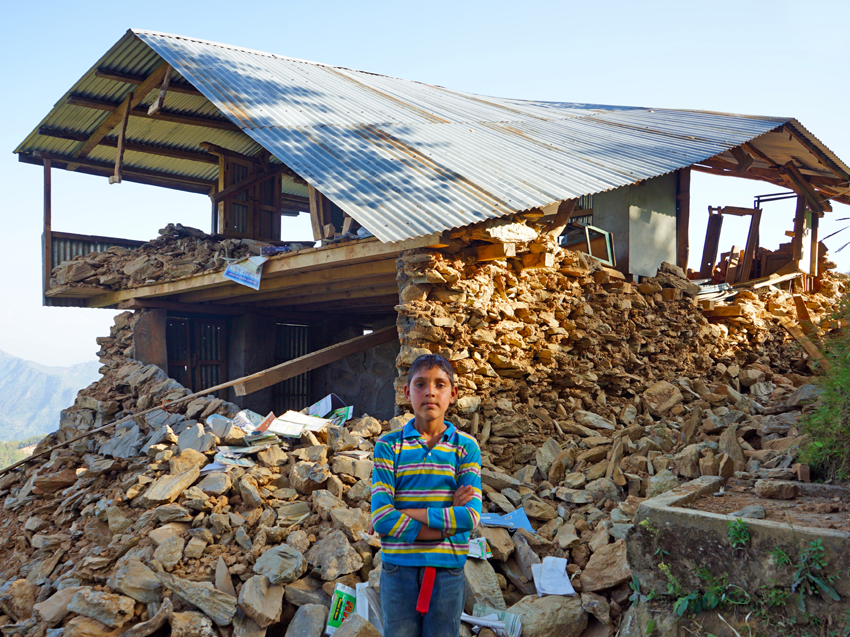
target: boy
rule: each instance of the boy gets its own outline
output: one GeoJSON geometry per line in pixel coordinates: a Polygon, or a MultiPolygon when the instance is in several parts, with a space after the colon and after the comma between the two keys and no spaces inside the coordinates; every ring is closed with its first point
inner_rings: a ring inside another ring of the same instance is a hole
{"type": "Polygon", "coordinates": [[[477,526],[481,512],[480,450],[475,439],[444,421],[445,413],[457,397],[453,368],[447,360],[437,355],[423,355],[412,363],[404,390],[416,416],[403,427],[380,436],[375,446],[371,501],[373,526],[381,537],[382,565],[380,596],[384,637],[458,637],[464,602],[464,566],[469,548],[469,534],[477,526]]]}

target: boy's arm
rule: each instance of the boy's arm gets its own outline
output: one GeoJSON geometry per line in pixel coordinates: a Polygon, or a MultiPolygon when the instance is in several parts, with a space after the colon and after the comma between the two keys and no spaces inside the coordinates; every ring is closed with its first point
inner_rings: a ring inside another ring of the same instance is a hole
{"type": "Polygon", "coordinates": [[[433,507],[422,510],[428,513],[426,522],[428,527],[444,532],[447,537],[460,533],[471,532],[478,524],[481,516],[482,502],[480,467],[481,458],[479,449],[476,444],[474,449],[470,449],[461,464],[458,474],[458,486],[471,486],[473,490],[472,499],[464,506],[438,508],[433,507]]]}
{"type": "Polygon", "coordinates": [[[394,501],[395,479],[393,458],[394,454],[390,445],[380,438],[375,445],[373,457],[374,464],[373,469],[371,499],[372,521],[375,531],[382,536],[393,536],[405,542],[414,542],[418,537],[424,524],[396,510],[394,501]]]}

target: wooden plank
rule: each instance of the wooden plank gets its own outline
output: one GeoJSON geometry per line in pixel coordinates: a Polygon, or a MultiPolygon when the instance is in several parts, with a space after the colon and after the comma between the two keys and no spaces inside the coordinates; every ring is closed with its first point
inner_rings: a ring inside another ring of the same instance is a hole
{"type": "MultiPolygon", "coordinates": [[[[283,254],[272,258],[264,264],[263,278],[287,275],[385,259],[389,257],[395,258],[399,253],[407,250],[433,246],[441,241],[441,233],[429,235],[394,243],[384,243],[373,238],[302,250],[291,254],[283,254]]],[[[107,307],[132,298],[145,298],[167,296],[192,291],[229,285],[233,282],[223,278],[221,271],[213,273],[199,274],[179,280],[108,293],[89,301],[88,307],[107,307]]]]}
{"type": "Polygon", "coordinates": [[[804,334],[808,335],[815,331],[811,319],[805,300],[799,295],[796,294],[792,296],[797,314],[797,321],[804,334]]]}
{"type": "MultiPolygon", "coordinates": [[[[98,68],[95,73],[96,77],[129,84],[138,85],[142,84],[146,80],[145,76],[137,75],[110,70],[103,68],[98,68]]],[[[189,84],[170,82],[168,90],[172,92],[203,97],[205,97],[199,90],[189,84]]]]}
{"type": "Polygon", "coordinates": [[[244,297],[244,300],[250,300],[253,295],[270,294],[284,290],[306,286],[320,287],[335,282],[349,281],[384,275],[396,275],[397,269],[395,258],[360,264],[287,275],[275,278],[264,276],[261,282],[260,289],[256,291],[236,283],[226,286],[181,294],[178,298],[179,302],[194,303],[224,300],[231,302],[235,298],[244,297]]]}
{"type": "Polygon", "coordinates": [[[256,292],[241,285],[242,290],[236,290],[242,293],[237,296],[224,298],[213,302],[215,307],[225,304],[252,304],[262,301],[279,300],[291,300],[294,296],[309,303],[312,296],[323,295],[333,292],[355,292],[362,289],[381,287],[385,288],[391,286],[397,291],[396,272],[388,274],[382,274],[370,276],[362,276],[358,278],[324,283],[320,285],[314,284],[287,287],[266,292],[256,292]]]}
{"type": "Polygon", "coordinates": [[[733,206],[725,206],[717,210],[722,214],[737,216],[750,216],[754,213],[755,209],[753,208],[748,208],[733,206]]]}
{"type": "Polygon", "coordinates": [[[677,265],[687,272],[689,257],[689,232],[690,210],[691,171],[689,167],[677,171],[677,223],[676,227],[677,239],[677,265]]]}
{"type": "Polygon", "coordinates": [[[827,198],[823,197],[817,193],[807,179],[794,164],[793,161],[789,161],[783,167],[780,172],[782,177],[786,182],[789,187],[800,195],[805,195],[810,209],[816,212],[832,212],[832,207],[827,198]]]}
{"type": "Polygon", "coordinates": [[[252,393],[349,356],[398,339],[397,327],[393,325],[362,336],[356,337],[295,359],[249,376],[233,386],[237,396],[243,396],[252,393]]]}
{"type": "Polygon", "coordinates": [[[294,295],[278,295],[271,299],[257,302],[251,305],[258,307],[274,307],[288,305],[308,305],[330,301],[353,300],[367,300],[371,297],[385,297],[394,294],[398,297],[398,285],[394,282],[390,284],[374,285],[346,289],[328,292],[322,292],[308,296],[294,295]]]}
{"type": "MultiPolygon", "coordinates": [[[[156,68],[138,87],[135,91],[128,93],[121,105],[128,113],[137,107],[150,91],[160,84],[164,76],[171,68],[167,62],[161,62],[156,68]]],[[[101,123],[97,128],[74,154],[75,157],[85,158],[98,144],[100,140],[119,124],[124,116],[124,112],[116,107],[101,123]]]]}
{"type": "Polygon", "coordinates": [[[790,320],[783,317],[779,317],[779,321],[783,326],[800,344],[809,356],[820,364],[823,369],[827,372],[831,370],[831,364],[828,360],[803,332],[803,331],[790,320]]]}
{"type": "MultiPolygon", "coordinates": [[[[161,110],[151,116],[144,107],[131,108],[130,117],[137,117],[214,129],[241,132],[241,128],[228,120],[211,118],[194,115],[188,115],[173,111],[161,110]]],[[[120,104],[113,101],[105,100],[73,94],[66,99],[66,104],[98,110],[114,111],[120,104]]]]}
{"type": "Polygon", "coordinates": [[[760,225],[761,213],[761,209],[754,209],[752,213],[743,262],[740,272],[737,277],[738,281],[746,281],[750,279],[753,261],[758,247],[760,225]]]}
{"type": "Polygon", "coordinates": [[[121,183],[121,171],[123,163],[123,157],[125,149],[125,141],[127,125],[129,118],[129,103],[133,97],[133,93],[130,93],[127,97],[123,106],[121,123],[118,136],[117,149],[114,174],[109,179],[109,184],[121,183]]]}
{"type": "Polygon", "coordinates": [[[553,268],[555,263],[555,255],[552,253],[530,253],[522,255],[521,259],[522,265],[522,269],[544,269],[553,268]]]}
{"type": "MultiPolygon", "coordinates": [[[[126,151],[130,151],[169,157],[210,164],[218,164],[218,157],[208,153],[196,152],[137,142],[125,139],[124,146],[126,151]]],[[[38,129],[38,134],[49,137],[79,141],[84,141],[89,137],[85,134],[61,129],[55,129],[43,126],[38,129]]],[[[113,137],[103,137],[98,145],[117,148],[119,139],[113,137]]]]}
{"type": "Polygon", "coordinates": [[[697,301],[699,308],[704,311],[710,311],[715,309],[716,301],[714,300],[703,299],[697,301]]]}
{"type": "Polygon", "coordinates": [[[562,234],[575,210],[578,199],[563,200],[559,206],[554,218],[549,225],[545,233],[556,238],[562,234]]]}
{"type": "Polygon", "coordinates": [[[736,282],[737,273],[742,260],[742,249],[738,246],[733,246],[730,253],[729,262],[726,273],[725,282],[731,284],[736,282]]]}
{"type": "Polygon", "coordinates": [[[43,295],[50,289],[50,281],[52,270],[52,237],[51,233],[52,217],[52,186],[51,161],[47,158],[44,162],[43,205],[43,230],[42,247],[43,251],[42,255],[43,259],[43,295]]]}
{"type": "Polygon", "coordinates": [[[706,237],[701,262],[699,278],[712,278],[718,250],[723,220],[722,215],[718,214],[710,214],[707,225],[706,237]]]}

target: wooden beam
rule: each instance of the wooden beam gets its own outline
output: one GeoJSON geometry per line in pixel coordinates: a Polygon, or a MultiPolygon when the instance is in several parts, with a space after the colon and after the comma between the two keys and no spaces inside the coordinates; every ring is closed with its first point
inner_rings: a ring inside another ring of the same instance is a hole
{"type": "Polygon", "coordinates": [[[210,142],[201,142],[199,146],[214,155],[227,157],[251,163],[259,164],[259,158],[255,156],[243,154],[210,142]]]}
{"type": "Polygon", "coordinates": [[[112,184],[121,182],[121,172],[125,147],[125,141],[127,125],[129,118],[130,103],[133,97],[133,93],[130,93],[122,106],[122,116],[117,145],[114,175],[110,176],[109,183],[112,184]]]}
{"type": "Polygon", "coordinates": [[[256,173],[210,196],[213,202],[217,204],[253,186],[276,176],[281,173],[291,172],[289,168],[284,165],[277,165],[267,172],[256,173]]]}
{"type": "Polygon", "coordinates": [[[744,260],[737,278],[738,281],[745,281],[749,280],[751,275],[752,265],[758,245],[761,215],[761,209],[753,209],[751,216],[750,225],[744,255],[744,260]]]}
{"type": "Polygon", "coordinates": [[[779,164],[771,158],[768,155],[761,151],[751,143],[745,143],[740,145],[744,150],[752,156],[759,158],[770,166],[775,168],[780,166],[779,164]]]}
{"type": "Polygon", "coordinates": [[[286,306],[290,312],[304,312],[323,313],[336,312],[361,315],[368,314],[395,315],[395,306],[399,303],[398,291],[393,294],[363,299],[350,299],[300,305],[286,306]]]}
{"type": "Polygon", "coordinates": [[[252,393],[349,356],[398,339],[397,327],[393,325],[362,336],[356,337],[281,364],[249,376],[233,386],[237,396],[243,396],[252,393]]]}
{"type": "Polygon", "coordinates": [[[171,75],[171,68],[169,67],[165,73],[158,95],[148,109],[148,114],[152,115],[158,112],[164,105],[164,100],[169,87],[171,75]]]}
{"type": "Polygon", "coordinates": [[[733,156],[737,163],[735,170],[740,173],[746,172],[755,162],[754,158],[748,153],[740,147],[732,147],[729,152],[733,156]]]}
{"type": "Polygon", "coordinates": [[[50,281],[52,270],[52,235],[51,231],[52,219],[52,187],[51,160],[47,159],[44,162],[43,206],[43,232],[42,245],[43,251],[42,255],[43,261],[43,293],[46,293],[50,288],[50,281]]]}
{"type": "Polygon", "coordinates": [[[819,215],[812,213],[812,225],[810,229],[811,246],[810,249],[810,274],[816,277],[820,275],[819,268],[819,241],[818,237],[819,225],[819,215]]]}
{"type": "MultiPolygon", "coordinates": [[[[430,247],[440,242],[442,234],[436,233],[395,243],[384,243],[373,238],[330,245],[319,248],[304,249],[294,253],[275,256],[264,264],[263,279],[356,264],[386,259],[390,257],[394,258],[401,252],[412,249],[430,247]]],[[[107,307],[132,298],[145,298],[169,296],[197,290],[232,285],[231,281],[223,277],[222,272],[198,274],[183,279],[104,294],[89,300],[88,307],[107,307]]]]}
{"type": "Polygon", "coordinates": [[[504,243],[500,244],[492,244],[474,247],[468,251],[475,256],[478,262],[489,261],[516,256],[516,244],[512,243],[504,243]]]}
{"type": "Polygon", "coordinates": [[[250,297],[257,294],[275,293],[284,290],[306,286],[313,286],[321,289],[325,285],[342,281],[350,281],[377,276],[396,275],[397,271],[395,258],[359,264],[292,274],[275,278],[265,277],[261,280],[260,290],[256,292],[236,283],[225,287],[220,287],[181,294],[177,299],[181,302],[193,303],[225,300],[229,302],[238,297],[250,297]]]}
{"type": "Polygon", "coordinates": [[[556,238],[562,234],[575,210],[579,199],[562,200],[558,208],[554,218],[545,232],[547,234],[556,238]]]}
{"type": "Polygon", "coordinates": [[[802,257],[802,246],[803,236],[805,228],[806,198],[803,194],[798,194],[794,220],[794,236],[792,240],[792,257],[798,264],[802,257]]]}
{"type": "Polygon", "coordinates": [[[723,219],[722,215],[718,214],[710,214],[708,220],[705,240],[699,275],[702,278],[712,278],[718,251],[723,219]]]}
{"type": "Polygon", "coordinates": [[[677,264],[683,271],[687,272],[689,257],[689,231],[690,209],[691,172],[690,168],[685,168],[677,171],[677,223],[676,227],[677,237],[677,264]]]}
{"type": "MultiPolygon", "coordinates": [[[[131,110],[131,116],[176,123],[229,131],[242,132],[242,129],[228,120],[211,118],[193,115],[188,115],[173,111],[161,110],[155,114],[149,115],[144,107],[137,107],[131,110]]],[[[99,110],[114,111],[121,103],[73,94],[66,99],[66,103],[70,105],[99,110]]]]}
{"type": "MultiPolygon", "coordinates": [[[[150,91],[160,84],[164,76],[171,68],[166,62],[162,62],[139,86],[137,90],[129,93],[122,102],[121,106],[128,113],[137,107],[150,91]]],[[[101,123],[85,142],[74,153],[75,157],[84,158],[97,146],[100,140],[119,124],[125,116],[125,112],[116,107],[101,123]]]]}
{"type": "Polygon", "coordinates": [[[711,310],[707,310],[702,313],[708,318],[726,318],[742,316],[742,307],[735,305],[731,305],[727,306],[716,306],[711,310]]]}
{"type": "MultiPolygon", "coordinates": [[[[210,190],[209,185],[199,185],[177,181],[170,178],[161,178],[129,174],[125,171],[123,180],[143,184],[198,194],[208,195],[210,190]]],[[[100,177],[108,177],[112,170],[111,165],[105,168],[80,165],[75,172],[100,177]]],[[[27,153],[19,153],[18,162],[43,166],[43,158],[27,153]]],[[[53,160],[53,168],[63,168],[71,161],[66,158],[60,161],[53,160]]]]}
{"type": "Polygon", "coordinates": [[[331,201],[309,183],[308,185],[311,222],[314,238],[317,241],[326,238],[324,228],[324,226],[331,221],[331,201]]]}
{"type": "Polygon", "coordinates": [[[252,306],[261,307],[273,307],[286,305],[303,306],[330,301],[351,300],[361,300],[373,297],[386,296],[394,294],[398,297],[398,285],[394,282],[390,284],[374,285],[365,287],[318,293],[308,297],[299,295],[287,296],[276,296],[269,300],[255,302],[252,306]]]}
{"type": "Polygon", "coordinates": [[[299,320],[321,320],[327,317],[320,313],[292,312],[284,310],[265,309],[236,306],[198,304],[189,304],[173,301],[168,301],[154,298],[152,299],[132,299],[123,301],[117,305],[117,309],[124,310],[157,309],[164,309],[177,314],[184,313],[216,315],[237,316],[248,314],[256,314],[284,319],[299,320]]]}
{"type": "MultiPolygon", "coordinates": [[[[123,173],[126,175],[132,174],[136,175],[154,177],[161,180],[168,180],[201,186],[210,189],[216,186],[215,181],[198,178],[179,175],[146,169],[131,167],[123,167],[123,173]]],[[[44,151],[34,151],[33,156],[40,159],[50,159],[55,162],[60,162],[68,164],[73,163],[104,171],[106,176],[113,172],[114,166],[109,163],[61,155],[44,151]]]]}
{"type": "Polygon", "coordinates": [[[819,163],[845,181],[850,179],[850,175],[839,169],[835,166],[833,161],[819,148],[813,144],[791,125],[787,124],[782,128],[793,137],[810,152],[816,157],[819,163]]]}
{"type": "Polygon", "coordinates": [[[798,294],[792,295],[797,316],[797,321],[804,334],[808,335],[812,333],[814,329],[805,301],[802,296],[798,294]]]}
{"type": "Polygon", "coordinates": [[[391,274],[383,274],[361,277],[355,280],[349,280],[329,282],[322,285],[304,285],[279,289],[267,292],[254,292],[243,286],[239,296],[223,298],[213,302],[218,306],[222,304],[253,304],[264,301],[274,301],[279,300],[289,303],[294,296],[306,303],[314,296],[342,292],[350,292],[355,293],[361,290],[381,288],[382,290],[390,286],[397,291],[396,272],[391,274]],[[245,294],[245,290],[254,294],[245,294]]]}
{"type": "Polygon", "coordinates": [[[731,215],[736,216],[749,216],[753,215],[756,209],[754,208],[748,208],[733,206],[725,206],[725,207],[710,209],[710,211],[716,211],[721,214],[731,215]]]}
{"type": "MultiPolygon", "coordinates": [[[[701,171],[727,176],[740,177],[765,181],[775,181],[782,182],[781,173],[781,168],[761,168],[753,167],[743,174],[735,172],[736,164],[715,156],[692,166],[693,169],[710,168],[716,169],[715,171],[707,170],[701,171]]],[[[848,184],[848,180],[831,177],[825,177],[821,175],[811,175],[800,171],[812,185],[837,186],[844,186],[848,184]]]]}
{"type": "Polygon", "coordinates": [[[292,215],[296,215],[301,212],[309,212],[310,208],[309,198],[302,197],[281,193],[282,214],[292,215]]]}
{"type": "Polygon", "coordinates": [[[820,213],[827,211],[831,212],[832,208],[828,199],[825,200],[815,192],[812,186],[802,174],[792,161],[788,161],[781,171],[781,175],[791,189],[800,194],[805,196],[808,201],[809,207],[814,211],[820,213]]]}
{"type": "Polygon", "coordinates": [[[779,317],[779,322],[800,344],[809,356],[820,364],[823,369],[827,372],[831,370],[831,363],[801,330],[798,326],[794,324],[791,320],[783,317],[779,317]]]}
{"type": "MultiPolygon", "coordinates": [[[[95,74],[98,78],[136,85],[140,85],[146,80],[145,76],[131,74],[99,68],[95,74]]],[[[182,83],[170,82],[168,90],[172,92],[203,97],[203,94],[193,86],[187,83],[182,83]]]]}
{"type": "MultiPolygon", "coordinates": [[[[203,152],[196,152],[143,143],[125,139],[124,146],[126,151],[136,152],[163,156],[209,164],[218,164],[218,158],[211,154],[203,152]]],[[[81,133],[59,129],[54,129],[47,127],[40,127],[37,134],[49,137],[79,141],[85,141],[89,136],[81,133]]],[[[117,148],[118,144],[118,139],[114,137],[103,137],[98,145],[117,148]]]]}

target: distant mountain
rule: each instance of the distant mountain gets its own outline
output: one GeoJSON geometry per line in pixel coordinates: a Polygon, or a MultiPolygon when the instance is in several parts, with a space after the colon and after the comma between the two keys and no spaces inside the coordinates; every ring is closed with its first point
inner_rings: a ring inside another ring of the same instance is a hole
{"type": "Polygon", "coordinates": [[[101,365],[96,361],[78,364],[70,367],[48,367],[10,355],[0,350],[0,440],[21,440],[37,435],[50,433],[58,429],[60,412],[74,403],[77,392],[99,378],[97,371],[101,365]]]}

